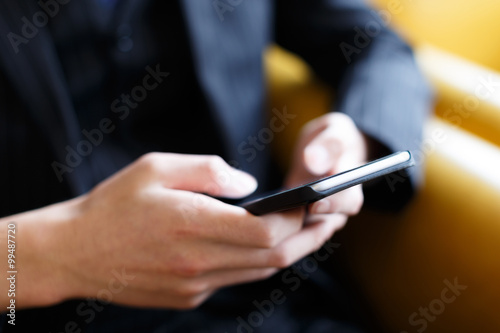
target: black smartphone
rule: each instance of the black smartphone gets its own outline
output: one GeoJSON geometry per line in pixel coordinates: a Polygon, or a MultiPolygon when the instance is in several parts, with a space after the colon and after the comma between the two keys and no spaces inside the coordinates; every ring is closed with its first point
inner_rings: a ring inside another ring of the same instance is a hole
{"type": "Polygon", "coordinates": [[[414,161],[409,151],[401,151],[373,161],[359,167],[349,170],[303,185],[290,189],[275,193],[240,204],[251,213],[255,215],[262,215],[294,208],[309,204],[348,188],[387,174],[410,167],[414,165],[414,161]]]}

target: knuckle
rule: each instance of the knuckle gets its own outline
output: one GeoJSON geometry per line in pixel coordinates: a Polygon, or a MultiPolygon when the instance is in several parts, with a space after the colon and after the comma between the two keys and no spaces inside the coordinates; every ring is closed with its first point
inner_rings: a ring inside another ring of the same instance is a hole
{"type": "Polygon", "coordinates": [[[178,276],[186,278],[194,278],[199,276],[204,273],[205,270],[202,264],[200,262],[202,261],[185,260],[181,260],[183,261],[180,261],[175,265],[173,269],[173,273],[178,276]]]}
{"type": "Polygon", "coordinates": [[[324,237],[324,241],[321,243],[323,243],[329,240],[334,234],[336,232],[344,227],[348,219],[348,215],[341,214],[337,214],[330,217],[330,223],[329,221],[330,226],[323,232],[324,237]]]}
{"type": "Polygon", "coordinates": [[[338,197],[333,196],[329,198],[328,197],[329,213],[335,213],[339,211],[341,207],[341,203],[338,197]]]}
{"type": "Polygon", "coordinates": [[[276,246],[278,242],[274,228],[268,223],[263,223],[260,228],[256,229],[257,232],[258,246],[263,248],[270,249],[276,246]]]}
{"type": "Polygon", "coordinates": [[[323,233],[316,233],[314,236],[314,243],[313,250],[314,252],[319,250],[323,245],[330,237],[330,235],[329,233],[325,233],[321,232],[323,233]]]}
{"type": "Polygon", "coordinates": [[[278,249],[280,250],[272,251],[269,260],[269,266],[278,268],[282,269],[287,267],[291,265],[293,262],[291,259],[290,255],[285,251],[282,249],[278,249]]]}
{"type": "Polygon", "coordinates": [[[276,274],[277,270],[276,268],[267,268],[269,269],[264,269],[257,275],[257,279],[260,280],[264,280],[269,278],[275,274],[276,274]]]}
{"type": "Polygon", "coordinates": [[[225,161],[219,156],[215,155],[210,155],[212,156],[208,156],[203,165],[202,170],[208,177],[211,181],[206,186],[211,188],[212,195],[218,196],[218,194],[221,190],[221,186],[224,185],[225,175],[224,173],[227,169],[227,165],[225,161]]]}
{"type": "Polygon", "coordinates": [[[161,157],[161,153],[156,152],[152,152],[144,155],[139,158],[138,162],[138,166],[150,172],[156,172],[158,169],[159,161],[161,157]]]}
{"type": "Polygon", "coordinates": [[[279,269],[274,267],[270,267],[268,268],[262,268],[248,274],[245,282],[249,282],[265,280],[269,278],[275,274],[279,271],[279,269]]]}
{"type": "Polygon", "coordinates": [[[332,130],[328,130],[326,136],[327,134],[327,138],[325,139],[325,143],[330,147],[334,147],[340,151],[338,152],[343,152],[346,150],[347,146],[346,139],[343,137],[339,137],[339,133],[337,133],[337,131],[332,130]]]}
{"type": "Polygon", "coordinates": [[[215,155],[212,155],[207,157],[204,167],[206,172],[214,179],[217,179],[218,174],[225,168],[226,164],[224,160],[219,156],[215,155]]]}
{"type": "Polygon", "coordinates": [[[188,310],[190,309],[194,309],[198,307],[203,304],[203,302],[215,291],[208,289],[207,285],[203,283],[197,283],[197,286],[189,288],[184,294],[177,297],[178,301],[175,308],[188,310]]]}
{"type": "Polygon", "coordinates": [[[193,280],[186,283],[182,286],[176,290],[177,296],[178,296],[184,299],[191,299],[196,298],[203,294],[208,290],[208,286],[203,282],[193,280]]]}
{"type": "Polygon", "coordinates": [[[190,297],[182,299],[179,303],[178,302],[177,309],[184,310],[191,310],[195,309],[201,305],[205,299],[200,297],[190,297]]]}
{"type": "MultiPolygon", "coordinates": [[[[193,211],[185,214],[178,224],[175,229],[170,231],[172,237],[178,239],[193,239],[199,237],[199,229],[197,229],[196,220],[197,222],[197,212],[193,211]]],[[[178,209],[181,213],[185,210],[189,210],[193,208],[187,204],[185,205],[181,205],[178,209]]],[[[174,267],[184,265],[184,263],[180,262],[176,262],[174,267]]]]}

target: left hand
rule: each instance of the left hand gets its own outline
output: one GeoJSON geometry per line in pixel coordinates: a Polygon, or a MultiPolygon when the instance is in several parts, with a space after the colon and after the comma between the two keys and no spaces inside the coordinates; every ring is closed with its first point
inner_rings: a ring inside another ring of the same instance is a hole
{"type": "MultiPolygon", "coordinates": [[[[306,183],[356,167],[366,162],[368,153],[367,141],[365,137],[358,129],[350,117],[342,113],[334,112],[315,119],[304,126],[295,151],[292,168],[286,180],[286,186],[291,187],[306,183]]],[[[307,222],[335,223],[338,230],[345,225],[348,217],[357,214],[361,209],[363,202],[363,194],[360,184],[323,199],[310,205],[308,211],[307,222]]]]}

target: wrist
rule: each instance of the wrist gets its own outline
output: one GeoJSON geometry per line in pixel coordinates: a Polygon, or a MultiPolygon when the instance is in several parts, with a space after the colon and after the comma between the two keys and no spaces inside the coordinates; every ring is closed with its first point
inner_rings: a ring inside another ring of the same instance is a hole
{"type": "Polygon", "coordinates": [[[68,228],[79,215],[82,198],[78,198],[12,217],[10,220],[16,222],[18,238],[18,291],[16,295],[18,306],[22,308],[53,305],[78,295],[78,286],[67,263],[71,262],[71,251],[67,251],[71,236],[68,232],[68,228]]]}

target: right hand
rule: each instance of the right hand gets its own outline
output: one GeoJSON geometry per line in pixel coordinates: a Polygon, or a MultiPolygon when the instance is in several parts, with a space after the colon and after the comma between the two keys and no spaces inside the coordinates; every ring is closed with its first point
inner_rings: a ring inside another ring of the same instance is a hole
{"type": "Polygon", "coordinates": [[[303,226],[304,210],[300,209],[259,217],[254,216],[242,208],[224,203],[201,193],[217,197],[242,197],[255,190],[256,182],[252,177],[227,165],[221,158],[215,156],[185,155],[151,152],[99,185],[88,194],[80,198],[73,211],[77,212],[69,221],[59,223],[46,243],[50,245],[51,264],[57,266],[60,279],[53,284],[65,291],[60,300],[75,297],[99,297],[99,290],[120,290],[113,294],[112,302],[134,306],[157,307],[182,309],[196,307],[218,289],[225,286],[264,279],[321,247],[332,235],[337,227],[333,224],[320,223],[303,226]],[[117,284],[116,273],[125,275],[125,286],[109,288],[112,280],[117,284]]]}

